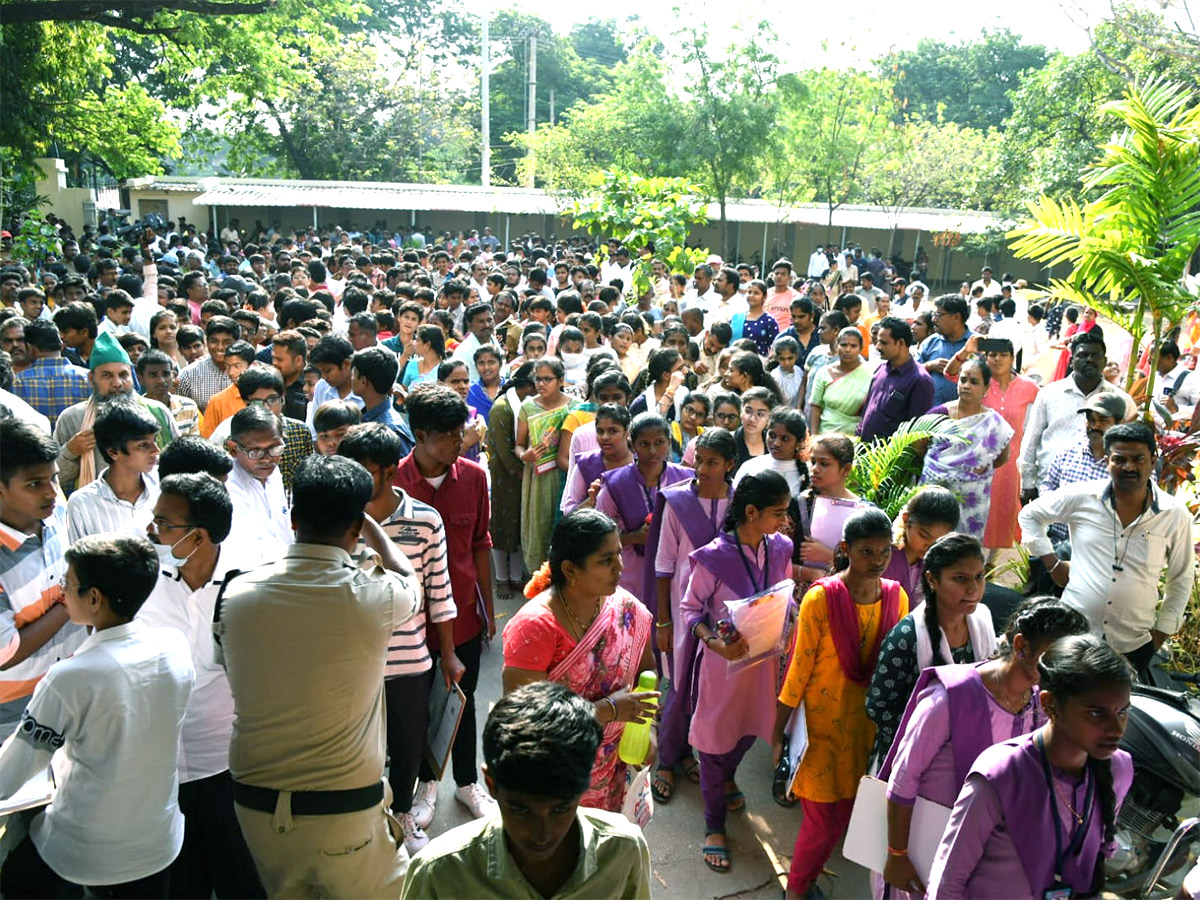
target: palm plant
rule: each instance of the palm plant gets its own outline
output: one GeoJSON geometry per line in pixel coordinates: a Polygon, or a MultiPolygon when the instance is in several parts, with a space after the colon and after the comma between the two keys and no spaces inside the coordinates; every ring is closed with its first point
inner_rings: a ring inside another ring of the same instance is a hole
{"type": "MultiPolygon", "coordinates": [[[[1073,272],[1065,279],[1053,279],[1049,288],[1054,296],[1098,308],[1133,334],[1135,354],[1145,332],[1146,318],[1150,318],[1154,340],[1149,377],[1154,377],[1161,334],[1181,320],[1196,300],[1181,284],[1189,260],[1200,244],[1200,107],[1188,87],[1159,78],[1129,88],[1121,99],[1103,104],[1100,111],[1119,120],[1124,129],[1100,149],[1099,157],[1085,172],[1084,187],[1097,198],[1081,205],[1069,197],[1060,201],[1044,196],[1028,205],[1031,218],[1008,233],[1014,255],[1051,264],[1070,263],[1073,272]]],[[[1148,385],[1146,410],[1154,393],[1148,385]]],[[[1127,388],[1132,382],[1134,368],[1131,364],[1127,388]]]]}
{"type": "Polygon", "coordinates": [[[921,446],[935,436],[947,437],[953,440],[966,440],[962,437],[946,432],[952,421],[942,415],[926,415],[901,424],[887,441],[856,443],[854,465],[846,483],[849,490],[883,510],[893,519],[898,516],[910,497],[919,489],[923,463],[921,446]]]}

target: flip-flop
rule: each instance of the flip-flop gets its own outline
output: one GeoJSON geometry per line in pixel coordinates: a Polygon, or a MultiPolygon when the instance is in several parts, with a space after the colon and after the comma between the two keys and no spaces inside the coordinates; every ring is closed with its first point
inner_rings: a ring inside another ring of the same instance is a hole
{"type": "Polygon", "coordinates": [[[668,781],[662,777],[662,773],[666,772],[672,775],[673,780],[674,774],[672,770],[665,766],[659,766],[656,770],[654,777],[651,784],[651,793],[654,800],[660,804],[664,804],[668,803],[673,795],[674,787],[674,780],[668,781]],[[665,786],[665,791],[661,786],[665,786]]]}
{"type": "Polygon", "coordinates": [[[726,807],[728,812],[737,812],[746,809],[745,795],[741,790],[735,790],[737,791],[727,792],[725,796],[726,807]]]}
{"type": "Polygon", "coordinates": [[[681,764],[684,775],[694,784],[699,784],[700,780],[700,765],[694,756],[686,756],[681,764]]]}
{"type": "Polygon", "coordinates": [[[702,858],[708,868],[715,872],[726,874],[731,871],[731,865],[729,849],[726,845],[715,845],[705,844],[702,848],[702,858]],[[716,864],[712,862],[707,858],[713,856],[724,862],[724,865],[716,864]]]}

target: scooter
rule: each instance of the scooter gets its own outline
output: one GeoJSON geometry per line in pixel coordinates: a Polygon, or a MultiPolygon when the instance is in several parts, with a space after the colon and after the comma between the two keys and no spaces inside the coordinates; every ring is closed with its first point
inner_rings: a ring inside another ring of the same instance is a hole
{"type": "MultiPolygon", "coordinates": [[[[1106,862],[1106,890],[1120,895],[1149,897],[1162,876],[1177,871],[1188,862],[1192,845],[1200,835],[1200,818],[1179,819],[1185,804],[1194,809],[1200,794],[1200,704],[1191,693],[1136,684],[1133,691],[1127,727],[1120,746],[1133,756],[1134,779],[1117,818],[1116,853],[1106,862]]],[[[1197,676],[1174,677],[1189,682],[1197,676]]]]}

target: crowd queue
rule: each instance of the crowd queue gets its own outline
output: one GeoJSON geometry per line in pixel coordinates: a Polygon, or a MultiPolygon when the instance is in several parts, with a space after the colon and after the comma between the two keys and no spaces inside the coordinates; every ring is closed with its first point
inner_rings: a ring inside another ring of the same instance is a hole
{"type": "MultiPolygon", "coordinates": [[[[963,898],[1085,895],[1097,889],[1132,766],[1119,746],[1134,680],[1181,625],[1195,566],[1190,513],[1155,484],[1156,437],[1111,369],[1146,361],[1115,359],[1094,311],[1028,303],[1021,284],[991,274],[936,298],[873,251],[818,246],[801,274],[784,258],[762,273],[713,258],[684,278],[623,248],[528,237],[505,251],[489,231],[397,246],[388,233],[287,234],[258,226],[246,242],[235,221],[214,238],[180,222],[118,238],[62,233],[61,253],[34,271],[14,263],[0,272],[0,797],[10,797],[52,763],[57,788],[47,808],[16,816],[29,830],[0,868],[3,895],[151,897],[649,897],[652,888],[643,826],[686,782],[699,785],[705,818],[696,828],[696,861],[721,874],[735,865],[726,835],[745,824],[737,770],[757,739],[774,748],[776,803],[800,806],[786,896],[823,897],[817,878],[846,831],[864,773],[886,782],[886,864],[873,883],[876,896],[963,898]],[[932,432],[917,444],[921,483],[894,520],[855,491],[862,450],[912,426],[932,432]],[[430,839],[441,773],[426,744],[431,697],[458,686],[465,709],[447,763],[456,799],[477,821],[430,839]],[[1020,544],[1047,589],[998,621],[984,602],[989,565],[1020,544]],[[765,654],[731,624],[731,605],[790,584],[796,601],[765,654]],[[495,597],[527,598],[502,629],[504,699],[485,717],[474,703],[484,645],[497,636],[495,597]],[[923,876],[908,855],[918,798],[952,808],[931,869],[923,876]],[[624,729],[653,715],[658,725],[646,772],[619,752],[624,729]],[[786,745],[802,712],[808,751],[790,768],[786,745]],[[664,675],[663,691],[638,688],[642,671],[664,675]]],[[[1175,336],[1160,346],[1152,406],[1159,426],[1191,425],[1200,384],[1175,336]]]]}

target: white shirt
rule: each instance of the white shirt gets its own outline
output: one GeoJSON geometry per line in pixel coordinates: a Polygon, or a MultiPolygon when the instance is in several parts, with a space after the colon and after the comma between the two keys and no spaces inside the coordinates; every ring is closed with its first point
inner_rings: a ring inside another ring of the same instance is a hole
{"type": "Polygon", "coordinates": [[[83,536],[112,532],[127,532],[143,533],[153,514],[153,509],[159,494],[158,479],[152,474],[142,475],[143,489],[137,500],[131,502],[118,498],[105,477],[109,469],[105,470],[91,482],[73,492],[67,502],[69,542],[73,544],[83,536]]]}
{"type": "Polygon", "coordinates": [[[807,275],[811,278],[819,278],[823,276],[825,272],[829,267],[828,257],[823,250],[815,250],[810,256],[807,268],[807,275]]]}
{"type": "Polygon", "coordinates": [[[241,548],[248,563],[253,566],[278,560],[295,540],[290,521],[290,508],[279,469],[275,469],[265,484],[245,470],[236,460],[226,483],[233,506],[233,528],[226,542],[241,548]]]}
{"type": "Polygon", "coordinates": [[[695,287],[691,287],[682,299],[681,312],[686,309],[698,308],[706,312],[706,313],[718,303],[720,299],[715,287],[711,287],[706,293],[702,295],[698,293],[695,287]]]}
{"type": "Polygon", "coordinates": [[[710,305],[705,316],[705,322],[709,327],[716,322],[730,322],[734,315],[740,313],[747,313],[749,309],[748,302],[742,294],[736,293],[726,301],[718,296],[710,305]]]}
{"type": "Polygon", "coordinates": [[[1072,551],[1069,579],[1062,600],[1085,613],[1095,633],[1102,636],[1118,651],[1127,653],[1147,644],[1151,628],[1171,636],[1181,628],[1194,577],[1194,557],[1191,513],[1171,496],[1151,484],[1151,505],[1127,526],[1122,527],[1115,510],[1110,479],[1070,484],[1037,499],[1023,508],[1017,517],[1023,534],[1022,545],[1035,557],[1054,552],[1046,533],[1050,523],[1065,522],[1069,528],[1072,551]],[[1160,608],[1158,581],[1165,567],[1166,579],[1160,608]]]}
{"type": "Polygon", "coordinates": [[[196,678],[183,722],[178,757],[179,783],[186,783],[215,775],[228,770],[228,754],[233,725],[233,699],[224,669],[215,659],[212,625],[217,594],[228,571],[249,569],[254,565],[243,560],[236,546],[226,542],[217,549],[219,553],[211,579],[193,591],[180,576],[177,567],[162,564],[159,581],[138,614],[138,620],[153,628],[172,628],[182,633],[187,640],[196,678]]]}
{"type": "Polygon", "coordinates": [[[181,724],[195,677],[184,638],[171,629],[150,629],[136,620],[89,635],[73,656],[54,664],[36,687],[17,731],[0,747],[0,796],[8,797],[52,762],[58,792],[48,808],[31,822],[30,836],[41,857],[60,877],[79,884],[102,885],[121,883],[146,877],[164,869],[176,858],[183,843],[184,822],[177,803],[178,783],[176,760],[181,724]]]}
{"type": "MultiPolygon", "coordinates": [[[[344,398],[342,398],[338,391],[322,378],[314,385],[313,400],[308,404],[306,414],[306,424],[315,439],[317,435],[314,424],[315,411],[324,403],[330,400],[339,399],[344,399],[357,405],[361,411],[364,407],[364,401],[352,391],[344,398]]],[[[403,376],[403,369],[398,375],[403,376]]]]}

